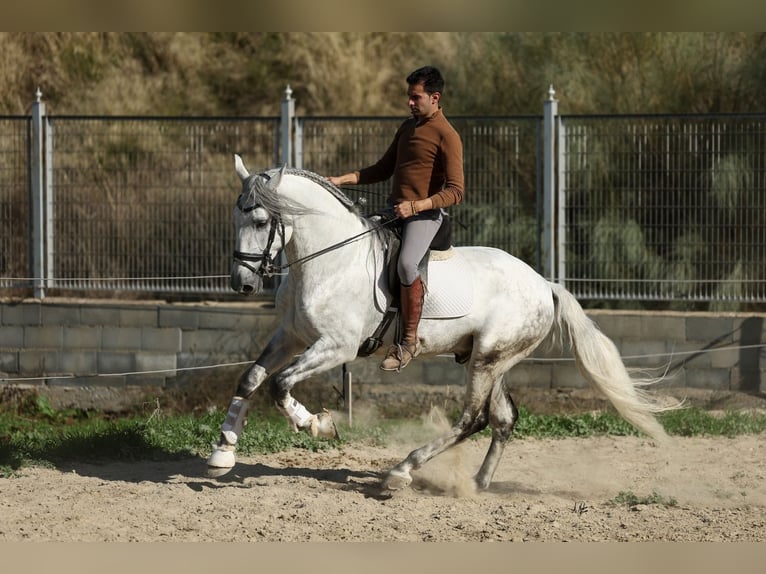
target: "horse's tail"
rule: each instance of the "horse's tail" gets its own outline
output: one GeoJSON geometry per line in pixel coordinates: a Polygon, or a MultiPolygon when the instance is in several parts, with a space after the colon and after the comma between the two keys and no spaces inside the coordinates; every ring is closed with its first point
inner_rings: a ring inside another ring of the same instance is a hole
{"type": "Polygon", "coordinates": [[[575,297],[561,285],[551,283],[556,311],[554,327],[560,336],[566,328],[579,370],[587,381],[606,396],[622,417],[638,429],[659,441],[666,441],[669,437],[655,415],[663,411],[674,410],[681,407],[681,403],[675,402],[669,405],[662,405],[653,397],[640,387],[657,381],[631,377],[624,364],[618,350],[614,344],[585,313],[575,297]]]}

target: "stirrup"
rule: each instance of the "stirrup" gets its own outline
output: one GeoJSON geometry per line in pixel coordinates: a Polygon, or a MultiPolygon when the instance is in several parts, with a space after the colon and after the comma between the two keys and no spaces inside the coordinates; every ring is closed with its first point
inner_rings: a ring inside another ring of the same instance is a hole
{"type": "Polygon", "coordinates": [[[420,351],[420,347],[417,343],[413,344],[401,343],[403,344],[394,344],[390,346],[384,359],[380,365],[380,369],[386,371],[394,371],[399,372],[409,364],[413,358],[417,356],[420,351]]]}

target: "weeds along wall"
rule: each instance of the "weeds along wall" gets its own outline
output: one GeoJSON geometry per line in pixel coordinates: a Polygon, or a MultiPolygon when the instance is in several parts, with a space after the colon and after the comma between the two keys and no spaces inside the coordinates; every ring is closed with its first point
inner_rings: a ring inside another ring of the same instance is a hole
{"type": "MultiPolygon", "coordinates": [[[[69,395],[69,407],[117,409],[130,393],[181,387],[200,381],[223,380],[221,402],[227,402],[241,372],[261,352],[278,322],[271,301],[240,303],[180,303],[49,299],[0,303],[0,386],[18,386],[69,395]]],[[[763,357],[766,338],[766,314],[724,313],[695,313],[598,310],[587,312],[619,348],[627,366],[659,375],[668,372],[662,387],[681,390],[687,388],[755,393],[766,392],[766,362],[763,357]]],[[[357,359],[345,367],[353,376],[355,396],[374,398],[376,390],[397,383],[422,390],[423,395],[453,389],[459,402],[465,370],[449,356],[420,358],[399,375],[379,371],[377,358],[357,359]]],[[[505,377],[512,388],[554,391],[586,388],[569,352],[541,351],[511,370],[505,377]]],[[[342,369],[337,368],[316,379],[301,383],[295,392],[303,397],[311,394],[312,381],[325,389],[323,406],[337,408],[344,398],[332,388],[342,388],[342,369]]]]}

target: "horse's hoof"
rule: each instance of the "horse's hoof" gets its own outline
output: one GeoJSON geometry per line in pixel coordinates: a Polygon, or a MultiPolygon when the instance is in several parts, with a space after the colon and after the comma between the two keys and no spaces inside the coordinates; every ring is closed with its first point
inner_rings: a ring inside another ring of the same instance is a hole
{"type": "Polygon", "coordinates": [[[225,475],[231,471],[233,467],[221,467],[207,466],[206,476],[210,478],[219,478],[225,475]]]}
{"type": "Polygon", "coordinates": [[[339,434],[331,414],[327,409],[323,409],[323,412],[316,414],[312,420],[310,430],[311,435],[315,437],[335,439],[339,439],[339,434]]]}
{"type": "Polygon", "coordinates": [[[214,445],[212,453],[207,460],[208,470],[208,476],[213,476],[213,473],[219,473],[218,476],[221,476],[229,471],[234,467],[236,462],[235,457],[234,447],[226,445],[214,445]]]}
{"type": "Polygon", "coordinates": [[[395,491],[401,490],[409,486],[412,482],[412,478],[408,472],[394,470],[390,470],[382,484],[382,490],[395,491]]]}

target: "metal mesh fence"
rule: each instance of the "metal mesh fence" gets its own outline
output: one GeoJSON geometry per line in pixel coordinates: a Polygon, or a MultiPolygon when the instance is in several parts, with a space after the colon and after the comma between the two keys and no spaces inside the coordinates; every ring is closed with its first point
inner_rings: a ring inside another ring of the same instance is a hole
{"type": "Polygon", "coordinates": [[[563,145],[564,181],[560,183],[560,200],[565,202],[565,220],[560,231],[565,257],[559,276],[578,297],[591,299],[714,301],[766,301],[766,116],[743,116],[656,116],[563,118],[560,139],[563,145]]]}
{"type": "Polygon", "coordinates": [[[233,167],[233,153],[241,153],[252,166],[271,167],[275,162],[279,123],[273,118],[236,119],[146,118],[102,118],[62,117],[51,119],[54,147],[53,185],[55,197],[55,287],[63,288],[215,293],[229,290],[227,277],[234,238],[230,215],[240,184],[233,167]]]}
{"type": "MultiPolygon", "coordinates": [[[[556,275],[579,299],[596,304],[602,300],[696,302],[744,304],[766,302],[766,114],[697,116],[561,116],[558,137],[558,219],[555,244],[560,253],[556,275]]],[[[48,288],[227,295],[230,256],[234,241],[230,212],[240,187],[231,155],[239,152],[253,172],[282,164],[279,118],[48,117],[52,164],[48,166],[53,202],[53,279],[48,288]]],[[[464,203],[452,208],[454,245],[488,245],[506,250],[539,269],[543,122],[541,117],[449,117],[463,139],[466,194],[464,203]]],[[[29,287],[31,231],[30,215],[31,119],[27,117],[0,118],[0,288],[29,287]]],[[[296,165],[327,176],[373,164],[389,145],[402,117],[296,118],[296,165]]],[[[372,212],[384,206],[390,183],[345,189],[350,197],[368,200],[362,211],[372,212]]]]}
{"type": "MultiPolygon", "coordinates": [[[[536,204],[540,179],[539,157],[541,119],[536,117],[508,118],[449,117],[450,121],[459,133],[463,142],[466,196],[463,203],[449,209],[453,219],[453,244],[458,245],[483,245],[501,248],[523,259],[534,266],[537,262],[538,249],[536,204]]],[[[300,118],[299,155],[301,167],[326,175],[336,175],[372,164],[385,152],[403,118],[325,118],[300,118]]],[[[366,200],[365,210],[371,213],[383,207],[390,189],[390,182],[345,189],[351,198],[366,200]]]]}
{"type": "Polygon", "coordinates": [[[0,287],[9,288],[25,285],[17,279],[27,277],[29,266],[29,239],[30,235],[29,214],[29,172],[30,160],[29,155],[31,120],[25,117],[0,117],[0,287]]]}

